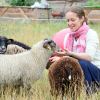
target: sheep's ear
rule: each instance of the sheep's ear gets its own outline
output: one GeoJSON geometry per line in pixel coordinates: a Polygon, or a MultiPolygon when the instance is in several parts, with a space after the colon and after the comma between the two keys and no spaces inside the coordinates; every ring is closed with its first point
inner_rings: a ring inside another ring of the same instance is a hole
{"type": "Polygon", "coordinates": [[[46,67],[46,69],[49,69],[52,64],[52,62],[48,61],[46,67]]]}
{"type": "Polygon", "coordinates": [[[45,38],[44,41],[49,39],[47,38],[45,38]]]}
{"type": "Polygon", "coordinates": [[[47,49],[50,50],[51,50],[51,46],[49,45],[47,45],[47,49]]]}
{"type": "Polygon", "coordinates": [[[9,44],[10,44],[15,40],[11,39],[8,39],[7,42],[9,44]]]}

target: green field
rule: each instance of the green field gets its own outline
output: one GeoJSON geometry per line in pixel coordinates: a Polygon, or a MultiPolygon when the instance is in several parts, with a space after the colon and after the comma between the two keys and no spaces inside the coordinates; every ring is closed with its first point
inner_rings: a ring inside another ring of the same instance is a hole
{"type": "MultiPolygon", "coordinates": [[[[66,24],[66,22],[37,22],[39,23],[35,22],[0,22],[0,35],[7,36],[8,38],[12,38],[27,44],[30,46],[31,46],[36,43],[42,39],[47,38],[51,38],[53,35],[54,34],[60,30],[67,27],[66,24]]],[[[14,90],[12,94],[11,89],[10,91],[9,87],[5,94],[0,95],[0,100],[55,100],[51,95],[50,92],[50,88],[48,78],[48,72],[46,69],[43,73],[43,77],[42,75],[41,78],[36,82],[32,85],[32,90],[31,88],[32,94],[30,95],[25,95],[23,91],[22,90],[20,94],[16,94],[16,93],[14,90]]],[[[90,24],[90,27],[97,31],[100,38],[100,24],[90,24]]],[[[94,94],[90,97],[87,98],[87,100],[100,100],[100,93],[96,94],[94,94]]],[[[86,100],[84,93],[83,93],[80,99],[78,100],[86,100]]],[[[62,99],[58,99],[56,100],[61,100],[62,99]]]]}

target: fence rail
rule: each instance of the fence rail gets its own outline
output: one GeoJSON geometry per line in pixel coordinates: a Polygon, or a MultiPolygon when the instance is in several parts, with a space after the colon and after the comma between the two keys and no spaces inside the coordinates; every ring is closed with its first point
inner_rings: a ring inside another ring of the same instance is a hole
{"type": "MultiPolygon", "coordinates": [[[[52,14],[53,9],[49,8],[38,8],[24,7],[17,7],[19,6],[15,7],[17,6],[13,7],[5,6],[0,6],[0,17],[4,18],[8,17],[6,18],[20,18],[31,19],[35,20],[40,19],[45,19],[49,20],[47,19],[52,20],[53,19],[52,14]]],[[[99,22],[100,24],[100,7],[84,7],[84,10],[89,20],[95,22],[99,22]]],[[[60,18],[58,17],[54,19],[60,18]]]]}
{"type": "Polygon", "coordinates": [[[85,6],[84,9],[85,12],[89,20],[89,21],[96,22],[100,23],[100,6],[85,6]]]}
{"type": "Polygon", "coordinates": [[[13,7],[5,6],[0,6],[0,17],[4,17],[17,18],[23,18],[30,19],[28,18],[35,19],[40,19],[44,18],[45,19],[49,19],[50,9],[52,8],[38,8],[24,7],[17,6],[13,7]]]}

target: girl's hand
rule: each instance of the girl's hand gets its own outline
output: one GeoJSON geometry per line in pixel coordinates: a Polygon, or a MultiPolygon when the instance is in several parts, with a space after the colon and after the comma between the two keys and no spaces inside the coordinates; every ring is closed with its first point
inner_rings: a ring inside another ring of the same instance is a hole
{"type": "Polygon", "coordinates": [[[59,60],[61,57],[57,56],[52,56],[54,57],[50,57],[49,60],[50,62],[54,62],[59,60]]]}
{"type": "Polygon", "coordinates": [[[67,49],[62,51],[57,52],[57,50],[53,55],[53,56],[57,56],[61,57],[64,56],[68,56],[70,53],[67,49]]]}
{"type": "Polygon", "coordinates": [[[63,50],[65,51],[67,56],[70,56],[71,53],[72,52],[66,49],[63,50]]]}

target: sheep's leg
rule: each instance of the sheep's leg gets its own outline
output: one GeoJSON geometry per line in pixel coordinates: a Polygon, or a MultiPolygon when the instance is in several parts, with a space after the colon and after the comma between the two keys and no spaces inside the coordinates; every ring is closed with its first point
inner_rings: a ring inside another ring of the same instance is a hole
{"type": "Polygon", "coordinates": [[[32,84],[29,79],[24,78],[26,79],[24,79],[23,77],[23,87],[25,91],[25,94],[32,94],[31,89],[31,84],[32,84]]]}
{"type": "Polygon", "coordinates": [[[23,86],[25,88],[23,88],[26,96],[27,94],[29,96],[33,94],[31,90],[31,84],[27,83],[24,83],[23,86]]]}
{"type": "Polygon", "coordinates": [[[27,82],[23,83],[23,86],[25,90],[29,91],[31,88],[31,84],[27,82]]]}

